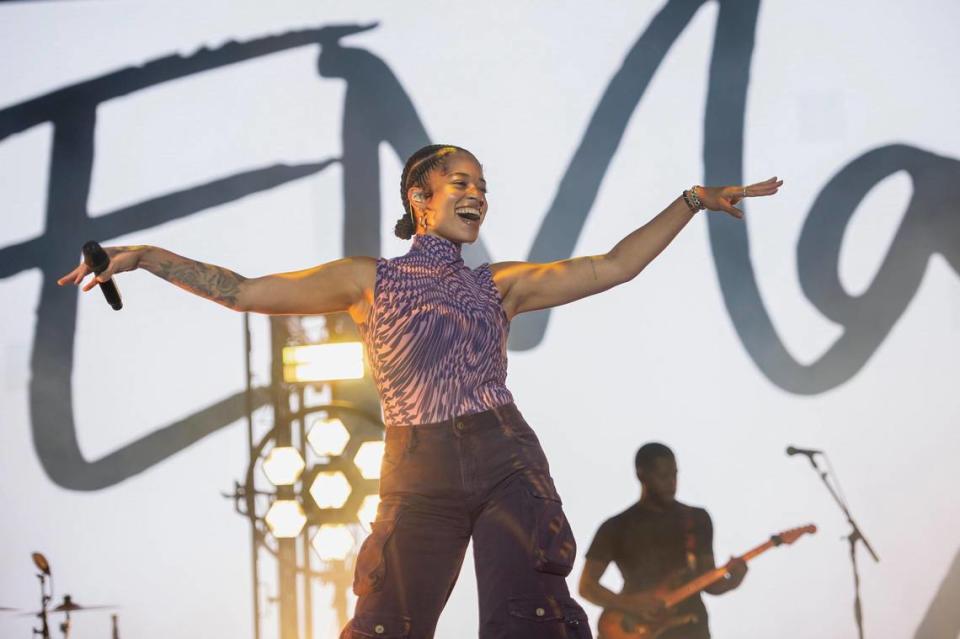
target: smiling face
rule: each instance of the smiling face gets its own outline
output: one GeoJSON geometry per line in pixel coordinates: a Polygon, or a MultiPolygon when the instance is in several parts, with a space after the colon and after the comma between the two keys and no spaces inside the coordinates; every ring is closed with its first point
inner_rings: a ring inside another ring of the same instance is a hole
{"type": "Polygon", "coordinates": [[[444,158],[444,162],[431,172],[428,179],[429,190],[416,186],[410,188],[407,194],[417,221],[417,232],[438,236],[457,243],[471,243],[476,240],[487,210],[486,185],[482,168],[473,156],[463,151],[457,151],[444,158]]]}

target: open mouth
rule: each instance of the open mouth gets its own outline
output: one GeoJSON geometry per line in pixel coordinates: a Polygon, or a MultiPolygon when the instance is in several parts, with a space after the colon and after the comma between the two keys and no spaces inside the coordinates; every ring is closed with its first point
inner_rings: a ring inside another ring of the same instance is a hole
{"type": "Polygon", "coordinates": [[[480,220],[481,216],[479,210],[474,208],[462,208],[455,211],[458,216],[462,219],[469,221],[475,222],[480,220]]]}

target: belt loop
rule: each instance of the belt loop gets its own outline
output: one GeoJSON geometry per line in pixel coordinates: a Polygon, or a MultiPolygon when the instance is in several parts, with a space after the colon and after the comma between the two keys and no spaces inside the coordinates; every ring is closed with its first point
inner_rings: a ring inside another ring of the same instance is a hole
{"type": "Polygon", "coordinates": [[[407,444],[407,452],[412,453],[416,447],[418,443],[418,427],[412,424],[409,428],[411,429],[407,444]]]}

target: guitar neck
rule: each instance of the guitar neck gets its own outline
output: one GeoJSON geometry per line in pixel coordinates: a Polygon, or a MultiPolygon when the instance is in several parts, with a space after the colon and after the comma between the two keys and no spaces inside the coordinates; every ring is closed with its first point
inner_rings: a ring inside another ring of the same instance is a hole
{"type": "MultiPolygon", "coordinates": [[[[727,570],[723,567],[718,567],[701,575],[680,587],[662,596],[667,609],[674,606],[724,578],[727,570]]],[[[744,553],[741,558],[748,562],[776,545],[773,540],[769,540],[744,553]]]]}

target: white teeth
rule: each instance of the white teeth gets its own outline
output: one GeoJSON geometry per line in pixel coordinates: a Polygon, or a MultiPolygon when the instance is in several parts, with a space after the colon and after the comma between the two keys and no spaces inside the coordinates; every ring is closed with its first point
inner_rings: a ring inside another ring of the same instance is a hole
{"type": "Polygon", "coordinates": [[[481,218],[481,214],[479,209],[471,207],[455,208],[455,212],[466,224],[471,225],[478,224],[481,218]]]}

